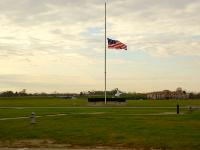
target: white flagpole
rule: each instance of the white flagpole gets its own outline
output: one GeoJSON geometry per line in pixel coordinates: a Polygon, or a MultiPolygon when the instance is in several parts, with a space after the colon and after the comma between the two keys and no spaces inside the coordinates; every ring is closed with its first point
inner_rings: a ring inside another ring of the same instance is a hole
{"type": "Polygon", "coordinates": [[[107,81],[106,74],[106,41],[107,43],[106,34],[106,0],[105,1],[105,105],[107,102],[106,95],[107,97],[106,92],[106,83],[107,85],[106,79],[107,81]]]}

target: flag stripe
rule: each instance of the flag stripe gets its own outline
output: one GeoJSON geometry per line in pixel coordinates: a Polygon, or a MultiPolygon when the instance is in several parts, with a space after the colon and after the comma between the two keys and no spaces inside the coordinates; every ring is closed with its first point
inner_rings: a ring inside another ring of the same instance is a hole
{"type": "Polygon", "coordinates": [[[119,41],[115,40],[114,40],[107,38],[108,40],[108,48],[119,49],[123,49],[127,50],[127,45],[124,44],[119,41]]]}

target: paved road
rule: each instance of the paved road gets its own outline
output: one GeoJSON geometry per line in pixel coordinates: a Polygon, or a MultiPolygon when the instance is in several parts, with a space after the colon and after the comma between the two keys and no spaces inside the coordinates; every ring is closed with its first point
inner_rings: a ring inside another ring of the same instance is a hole
{"type": "MultiPolygon", "coordinates": [[[[158,116],[171,115],[175,115],[178,113],[174,112],[163,112],[161,113],[150,113],[144,114],[146,113],[128,114],[120,114],[118,115],[125,116],[158,116]]],[[[107,114],[104,112],[94,112],[90,113],[77,113],[65,114],[61,114],[47,115],[39,116],[35,116],[36,118],[47,117],[53,117],[60,116],[75,115],[94,115],[103,114],[107,114]]],[[[30,119],[30,116],[23,116],[21,117],[16,117],[12,118],[14,117],[6,118],[0,118],[0,121],[11,120],[27,119],[30,119]]],[[[179,115],[183,115],[185,113],[179,113],[179,115]]]]}

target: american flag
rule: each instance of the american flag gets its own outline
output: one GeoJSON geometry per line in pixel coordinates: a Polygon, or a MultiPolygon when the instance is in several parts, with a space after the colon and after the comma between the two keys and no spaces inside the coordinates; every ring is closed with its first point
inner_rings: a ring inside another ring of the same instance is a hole
{"type": "Polygon", "coordinates": [[[109,38],[107,38],[108,42],[108,48],[121,49],[127,50],[127,45],[124,44],[117,40],[113,40],[109,38]]]}

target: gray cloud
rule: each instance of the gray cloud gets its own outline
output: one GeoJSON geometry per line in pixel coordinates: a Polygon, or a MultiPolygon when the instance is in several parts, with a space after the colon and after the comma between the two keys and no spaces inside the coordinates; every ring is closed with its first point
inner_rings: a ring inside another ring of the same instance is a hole
{"type": "MultiPolygon", "coordinates": [[[[103,42],[104,14],[104,2],[100,0],[75,0],[77,1],[65,0],[20,0],[16,4],[14,0],[2,0],[0,3],[0,17],[4,17],[7,23],[11,23],[12,27],[16,27],[11,33],[15,33],[20,30],[23,34],[24,41],[28,41],[28,44],[21,43],[21,49],[25,49],[47,51],[57,51],[61,49],[80,49],[74,44],[76,40],[82,48],[90,48],[94,45],[100,48],[98,43],[103,42]],[[45,39],[45,37],[39,37],[39,29],[42,35],[44,31],[50,39],[45,39]],[[92,28],[99,28],[96,34],[92,34],[92,28]],[[54,39],[58,37],[57,45],[54,39]]],[[[199,44],[192,44],[195,42],[199,43],[199,39],[191,42],[192,37],[200,35],[199,31],[200,17],[198,11],[200,7],[200,2],[197,0],[178,0],[174,1],[156,0],[152,1],[146,0],[123,0],[108,0],[107,4],[108,18],[108,36],[111,35],[114,37],[121,37],[125,39],[129,45],[129,47],[139,47],[139,49],[144,49],[149,53],[156,50],[161,55],[160,51],[163,51],[163,55],[171,53],[166,44],[174,45],[172,49],[180,52],[176,53],[182,55],[179,45],[186,43],[199,50],[199,44]]],[[[12,37],[17,42],[21,38],[14,34],[8,36],[0,37],[0,39],[11,40],[12,37]]],[[[7,45],[2,45],[10,50],[14,47],[18,47],[18,44],[9,43],[11,48],[9,49],[7,45]]]]}
{"type": "MultiPolygon", "coordinates": [[[[1,0],[0,3],[0,58],[1,73],[13,74],[17,73],[42,74],[60,73],[67,74],[82,74],[82,80],[79,86],[86,85],[84,86],[92,85],[89,81],[88,77],[101,78],[100,74],[104,68],[100,69],[103,65],[104,51],[104,1],[100,0],[17,0],[1,0]]],[[[118,72],[118,64],[129,65],[129,72],[135,64],[132,59],[135,59],[135,53],[141,52],[148,55],[149,57],[166,58],[177,56],[178,57],[189,57],[196,56],[199,60],[200,54],[200,15],[199,11],[200,7],[200,0],[119,0],[107,0],[107,36],[113,38],[118,39],[128,45],[128,54],[120,54],[113,52],[112,57],[110,54],[111,66],[115,65],[118,72]]],[[[24,83],[24,79],[16,78],[12,80],[13,76],[8,79],[3,78],[0,82],[11,85],[13,83],[26,86],[26,84],[35,85],[30,83],[24,83]]],[[[35,77],[23,77],[28,78],[30,81],[35,80],[35,77]]],[[[93,83],[99,86],[102,84],[95,81],[93,83]]],[[[50,80],[48,85],[53,87],[53,84],[50,80]]],[[[175,76],[172,80],[178,80],[175,76]]],[[[126,69],[124,66],[124,72],[126,73],[126,69]]],[[[127,78],[123,75],[122,79],[127,78]]],[[[62,82],[66,81],[62,78],[62,82]]],[[[143,68],[149,65],[144,65],[143,68]]],[[[142,70],[149,70],[147,68],[142,70]]],[[[148,80],[146,76],[144,79],[148,80]]]]}

